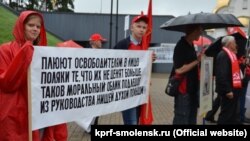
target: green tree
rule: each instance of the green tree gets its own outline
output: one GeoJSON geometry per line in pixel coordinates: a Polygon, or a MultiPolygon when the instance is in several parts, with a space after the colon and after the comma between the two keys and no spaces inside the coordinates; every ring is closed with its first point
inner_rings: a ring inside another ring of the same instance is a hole
{"type": "Polygon", "coordinates": [[[28,0],[28,4],[26,4],[26,8],[27,10],[31,10],[38,9],[39,4],[39,0],[28,0]]]}
{"type": "Polygon", "coordinates": [[[55,4],[56,8],[57,6],[57,11],[64,12],[75,12],[73,11],[74,7],[74,0],[57,0],[55,4]]]}
{"type": "Polygon", "coordinates": [[[47,11],[54,11],[53,5],[51,1],[52,0],[46,0],[46,5],[47,11]]]}
{"type": "Polygon", "coordinates": [[[25,5],[25,7],[24,8],[28,10],[33,10],[48,11],[53,12],[51,11],[68,12],[74,12],[74,0],[18,0],[18,3],[11,0],[9,0],[10,6],[10,7],[14,8],[19,6],[17,5],[25,5]]]}

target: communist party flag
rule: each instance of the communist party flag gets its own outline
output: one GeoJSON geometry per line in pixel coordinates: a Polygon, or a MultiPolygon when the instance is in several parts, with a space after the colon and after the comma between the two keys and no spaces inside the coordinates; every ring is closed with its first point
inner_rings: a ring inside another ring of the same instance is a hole
{"type": "Polygon", "coordinates": [[[149,0],[148,11],[147,15],[148,19],[148,27],[146,33],[143,37],[142,42],[143,50],[147,50],[151,41],[152,27],[152,0],[149,0]]]}
{"type": "MultiPolygon", "coordinates": [[[[144,104],[140,106],[140,113],[139,124],[142,125],[151,125],[153,121],[152,105],[151,104],[150,95],[148,98],[148,103],[144,104]]],[[[147,50],[151,41],[152,25],[152,0],[149,0],[148,11],[147,15],[148,17],[148,27],[146,33],[142,39],[142,44],[143,50],[147,50]]]]}

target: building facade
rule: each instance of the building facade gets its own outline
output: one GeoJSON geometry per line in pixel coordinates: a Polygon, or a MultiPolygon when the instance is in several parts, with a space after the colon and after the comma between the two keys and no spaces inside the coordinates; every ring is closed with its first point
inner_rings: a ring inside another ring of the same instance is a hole
{"type": "MultiPolygon", "coordinates": [[[[238,18],[238,20],[245,26],[241,28],[245,31],[245,32],[249,34],[248,32],[249,32],[250,13],[250,0],[217,0],[217,4],[214,10],[212,11],[215,13],[229,14],[233,14],[234,16],[238,18]]],[[[215,38],[226,35],[227,34],[225,30],[223,29],[218,29],[210,31],[210,35],[214,37],[215,38]]]]}
{"type": "MultiPolygon", "coordinates": [[[[110,14],[99,14],[77,13],[61,13],[52,12],[54,13],[43,12],[46,29],[51,33],[63,40],[69,40],[71,39],[75,41],[85,47],[88,47],[88,43],[90,35],[94,33],[99,33],[103,35],[103,37],[107,39],[107,43],[104,43],[104,48],[113,48],[118,41],[122,39],[129,35],[129,31],[125,34],[124,28],[125,22],[125,15],[118,15],[117,18],[114,14],[112,18],[112,23],[110,23],[110,14]]],[[[171,43],[175,44],[181,37],[183,33],[171,31],[160,29],[160,26],[165,22],[174,17],[173,16],[166,15],[168,16],[153,16],[153,24],[152,37],[151,44],[171,43]]],[[[153,72],[169,73],[172,67],[172,63],[158,63],[153,65],[153,72]]],[[[129,25],[130,25],[131,19],[136,15],[130,15],[129,25]]]]}

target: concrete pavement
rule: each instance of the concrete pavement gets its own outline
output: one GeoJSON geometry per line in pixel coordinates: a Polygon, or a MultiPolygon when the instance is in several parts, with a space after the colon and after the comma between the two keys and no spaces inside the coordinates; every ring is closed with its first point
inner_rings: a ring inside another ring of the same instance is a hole
{"type": "MultiPolygon", "coordinates": [[[[152,80],[151,78],[152,84],[151,89],[150,91],[153,109],[154,119],[153,125],[170,124],[172,124],[173,114],[173,110],[174,110],[173,106],[174,102],[174,98],[172,97],[167,96],[164,92],[168,77],[168,74],[159,74],[153,73],[152,76],[152,80]]],[[[90,141],[90,134],[87,133],[77,125],[76,124],[72,122],[73,123],[68,123],[68,132],[69,130],[68,137],[68,141],[90,141]]],[[[120,112],[116,112],[118,113],[107,114],[109,115],[104,115],[99,117],[99,124],[102,125],[119,125],[123,124],[122,117],[120,112]]],[[[202,117],[198,117],[198,121],[197,121],[199,125],[203,124],[202,121],[202,117]]],[[[211,123],[205,123],[208,124],[213,124],[211,123]]]]}

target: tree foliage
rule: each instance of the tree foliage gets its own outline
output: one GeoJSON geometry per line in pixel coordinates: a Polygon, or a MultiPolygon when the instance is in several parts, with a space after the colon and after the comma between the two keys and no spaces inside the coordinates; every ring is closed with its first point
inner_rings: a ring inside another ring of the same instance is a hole
{"type": "Polygon", "coordinates": [[[74,12],[74,0],[9,0],[9,6],[15,9],[22,9],[33,10],[46,11],[53,12],[51,11],[68,12],[74,12]]]}

